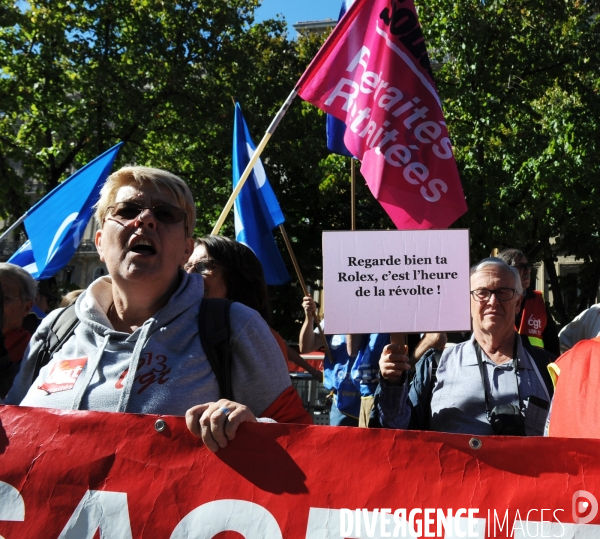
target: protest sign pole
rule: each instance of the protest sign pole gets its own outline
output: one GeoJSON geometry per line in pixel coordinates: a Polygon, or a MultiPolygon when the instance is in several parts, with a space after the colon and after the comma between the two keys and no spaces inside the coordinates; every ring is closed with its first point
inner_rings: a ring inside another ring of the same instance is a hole
{"type": "MultiPolygon", "coordinates": [[[[351,170],[351,231],[356,231],[356,209],[355,188],[356,184],[355,159],[350,156],[351,170]]],[[[362,336],[355,336],[351,334],[346,335],[347,350],[349,357],[355,357],[358,353],[358,349],[362,340],[362,336]]]]}
{"type": "Polygon", "coordinates": [[[297,94],[295,88],[289,95],[268,128],[263,138],[256,149],[225,206],[210,235],[218,235],[222,227],[227,216],[231,209],[236,198],[241,190],[269,140],[297,94]]]}
{"type": "Polygon", "coordinates": [[[390,340],[391,344],[395,344],[399,345],[403,348],[399,352],[403,355],[408,355],[408,346],[407,346],[404,333],[391,333],[390,336],[390,340]]]}
{"type": "MultiPolygon", "coordinates": [[[[301,286],[303,291],[304,296],[308,296],[309,293],[304,280],[288,236],[283,224],[278,225],[289,253],[301,286]]],[[[332,365],[334,362],[333,358],[321,326],[321,322],[317,312],[315,312],[314,316],[317,323],[317,328],[322,340],[325,351],[332,365]]]]}

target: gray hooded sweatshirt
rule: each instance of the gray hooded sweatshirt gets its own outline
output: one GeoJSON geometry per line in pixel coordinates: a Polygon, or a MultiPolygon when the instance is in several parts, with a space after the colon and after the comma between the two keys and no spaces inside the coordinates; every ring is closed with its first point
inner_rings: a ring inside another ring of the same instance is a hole
{"type": "MultiPolygon", "coordinates": [[[[35,360],[50,328],[59,312],[51,313],[42,323],[33,337],[18,376],[4,403],[35,407],[175,415],[183,415],[191,406],[219,400],[218,383],[200,343],[198,332],[198,319],[200,303],[203,293],[203,278],[199,275],[181,272],[181,284],[166,305],[131,334],[115,331],[106,314],[112,302],[112,282],[110,277],[103,277],[92,283],[76,302],[75,310],[80,322],[72,336],[41,371],[37,379],[32,383],[35,360]]],[[[249,407],[257,417],[265,411],[290,384],[286,364],[279,347],[262,317],[255,311],[239,303],[233,303],[230,312],[232,359],[232,386],[235,400],[249,407]]]]}

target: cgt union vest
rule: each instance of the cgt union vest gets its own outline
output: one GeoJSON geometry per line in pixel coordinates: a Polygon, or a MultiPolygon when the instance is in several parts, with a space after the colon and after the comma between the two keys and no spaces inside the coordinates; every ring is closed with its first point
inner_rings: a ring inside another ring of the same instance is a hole
{"type": "Polygon", "coordinates": [[[544,348],[543,336],[543,332],[546,327],[547,321],[546,309],[542,293],[541,291],[533,290],[534,295],[525,299],[523,306],[523,310],[520,327],[518,329],[519,334],[527,336],[531,344],[540,348],[544,348]]]}

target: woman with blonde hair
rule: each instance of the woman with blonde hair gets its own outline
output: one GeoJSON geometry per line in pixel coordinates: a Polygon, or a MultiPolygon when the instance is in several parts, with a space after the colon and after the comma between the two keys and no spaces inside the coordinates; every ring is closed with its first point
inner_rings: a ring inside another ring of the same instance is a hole
{"type": "MultiPolygon", "coordinates": [[[[192,235],[196,220],[195,202],[186,183],[175,175],[159,169],[133,166],[123,168],[111,175],[102,189],[95,215],[99,227],[95,239],[97,249],[109,275],[96,279],[75,302],[75,313],[79,322],[71,336],[34,378],[38,355],[60,310],[46,317],[32,341],[31,352],[7,398],[7,403],[54,408],[178,415],[182,416],[191,409],[187,417],[188,426],[193,433],[202,437],[208,448],[213,451],[226,446],[242,421],[255,421],[257,416],[268,416],[277,408],[276,401],[291,385],[280,351],[267,326],[259,315],[241,304],[233,304],[231,311],[231,339],[234,364],[232,384],[236,402],[222,399],[218,382],[200,342],[198,330],[199,307],[205,289],[201,275],[189,275],[183,269],[194,248],[192,235]]],[[[298,417],[305,413],[299,404],[298,417]]]]}

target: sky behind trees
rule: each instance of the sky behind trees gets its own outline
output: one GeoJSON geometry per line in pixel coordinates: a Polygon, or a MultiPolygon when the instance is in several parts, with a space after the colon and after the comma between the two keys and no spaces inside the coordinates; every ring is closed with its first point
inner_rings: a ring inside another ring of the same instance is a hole
{"type": "Polygon", "coordinates": [[[341,0],[304,0],[300,1],[288,0],[263,0],[261,6],[256,11],[256,21],[259,22],[270,18],[274,18],[278,15],[282,15],[288,24],[288,29],[292,38],[296,33],[293,29],[292,25],[298,22],[321,20],[330,18],[337,19],[341,5],[341,0]]]}

